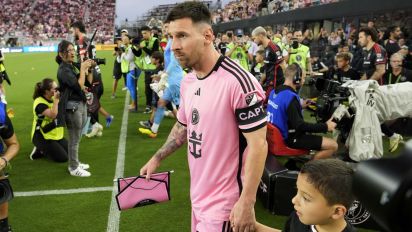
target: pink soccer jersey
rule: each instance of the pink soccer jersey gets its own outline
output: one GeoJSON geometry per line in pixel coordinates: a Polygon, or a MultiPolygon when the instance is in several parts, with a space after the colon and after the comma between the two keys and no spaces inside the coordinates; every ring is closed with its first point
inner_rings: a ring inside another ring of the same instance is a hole
{"type": "Polygon", "coordinates": [[[181,102],[177,117],[179,122],[187,127],[188,135],[188,159],[191,177],[191,193],[192,209],[198,218],[216,220],[228,220],[231,210],[238,199],[242,190],[242,172],[245,156],[246,141],[242,134],[260,129],[266,125],[266,116],[263,109],[262,102],[265,95],[260,85],[254,77],[229,58],[221,56],[211,72],[206,77],[199,79],[194,72],[184,77],[181,84],[181,102]]]}

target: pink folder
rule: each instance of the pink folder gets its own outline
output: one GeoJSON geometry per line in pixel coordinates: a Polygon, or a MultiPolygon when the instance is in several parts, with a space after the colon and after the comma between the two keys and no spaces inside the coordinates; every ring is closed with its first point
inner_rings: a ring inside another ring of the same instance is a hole
{"type": "Polygon", "coordinates": [[[158,203],[170,200],[170,187],[169,189],[170,177],[169,172],[160,173],[152,174],[150,180],[146,180],[144,176],[131,177],[125,178],[118,178],[118,188],[119,192],[116,196],[116,198],[119,210],[126,210],[132,208],[158,203]]]}

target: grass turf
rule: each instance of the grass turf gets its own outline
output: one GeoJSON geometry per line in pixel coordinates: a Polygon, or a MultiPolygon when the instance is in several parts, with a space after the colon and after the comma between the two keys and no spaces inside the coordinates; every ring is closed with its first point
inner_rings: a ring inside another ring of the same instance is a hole
{"type": "MultiPolygon", "coordinates": [[[[81,142],[79,154],[81,161],[91,165],[90,171],[93,175],[89,178],[80,178],[72,177],[67,173],[67,164],[57,164],[47,160],[30,161],[28,156],[33,146],[30,140],[30,135],[32,124],[32,96],[35,83],[46,77],[56,79],[57,65],[54,61],[55,53],[7,54],[5,64],[13,86],[6,86],[8,107],[15,109],[15,116],[12,120],[16,134],[21,146],[18,156],[11,162],[13,166],[10,177],[15,192],[29,191],[111,186],[115,170],[120,129],[124,103],[125,92],[121,90],[124,81],[120,79],[116,99],[110,99],[110,95],[112,83],[112,65],[114,60],[110,52],[98,52],[99,56],[107,59],[107,66],[101,66],[103,76],[105,91],[101,101],[105,109],[115,116],[112,126],[104,129],[103,137],[91,139],[83,138],[81,142]]],[[[111,192],[97,192],[66,195],[26,197],[17,197],[10,202],[9,220],[15,231],[83,231],[98,232],[106,230],[107,220],[111,199],[111,192]]],[[[122,212],[120,222],[120,231],[190,231],[189,176],[185,146],[172,156],[165,160],[159,170],[176,170],[171,179],[171,188],[172,200],[167,203],[149,206],[122,212]]],[[[166,118],[162,124],[157,139],[150,139],[137,133],[138,120],[147,120],[148,115],[140,113],[129,113],[124,177],[138,174],[139,170],[161,145],[164,142],[175,120],[166,118]]],[[[273,227],[282,228],[286,218],[272,215],[266,211],[258,199],[256,206],[256,216],[258,221],[273,227]]],[[[143,80],[139,80],[140,104],[140,111],[144,108],[143,80]]]]}

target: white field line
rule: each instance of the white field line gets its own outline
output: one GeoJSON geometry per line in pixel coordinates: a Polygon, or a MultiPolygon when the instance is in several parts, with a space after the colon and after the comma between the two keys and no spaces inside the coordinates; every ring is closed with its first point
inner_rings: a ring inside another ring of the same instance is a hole
{"type": "MultiPolygon", "coordinates": [[[[128,112],[129,98],[129,93],[127,92],[126,94],[123,113],[121,129],[119,139],[117,158],[116,165],[115,174],[114,178],[123,177],[124,172],[125,154],[126,141],[127,133],[128,120],[128,116],[129,110],[128,112]]],[[[117,201],[116,203],[115,197],[117,193],[117,183],[115,182],[112,188],[112,195],[111,200],[110,211],[108,217],[107,232],[118,232],[119,230],[120,212],[117,206],[117,201]]]]}
{"type": "Polygon", "coordinates": [[[102,187],[84,188],[66,189],[50,190],[34,191],[18,192],[14,192],[14,196],[17,197],[30,197],[37,196],[56,195],[74,194],[81,193],[88,193],[97,192],[112,191],[113,187],[109,186],[111,187],[102,187]]]}

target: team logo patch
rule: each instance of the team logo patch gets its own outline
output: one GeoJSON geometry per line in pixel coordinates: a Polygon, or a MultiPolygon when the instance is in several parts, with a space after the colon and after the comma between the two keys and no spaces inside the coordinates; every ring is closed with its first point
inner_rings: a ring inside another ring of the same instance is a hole
{"type": "Polygon", "coordinates": [[[258,99],[256,93],[252,93],[248,95],[247,95],[245,99],[248,106],[255,105],[253,104],[257,103],[258,99]]]}
{"type": "Polygon", "coordinates": [[[202,137],[202,133],[198,134],[197,135],[196,131],[192,131],[188,140],[189,144],[189,151],[192,156],[197,159],[201,157],[201,151],[202,137]]]}
{"type": "Polygon", "coordinates": [[[362,205],[359,201],[354,201],[348,211],[345,217],[348,221],[350,223],[354,225],[361,224],[368,220],[370,218],[370,214],[362,205]]]}
{"type": "Polygon", "coordinates": [[[192,111],[192,118],[191,116],[192,120],[191,118],[192,125],[194,125],[198,124],[200,118],[198,110],[195,108],[193,108],[192,111]]]}

